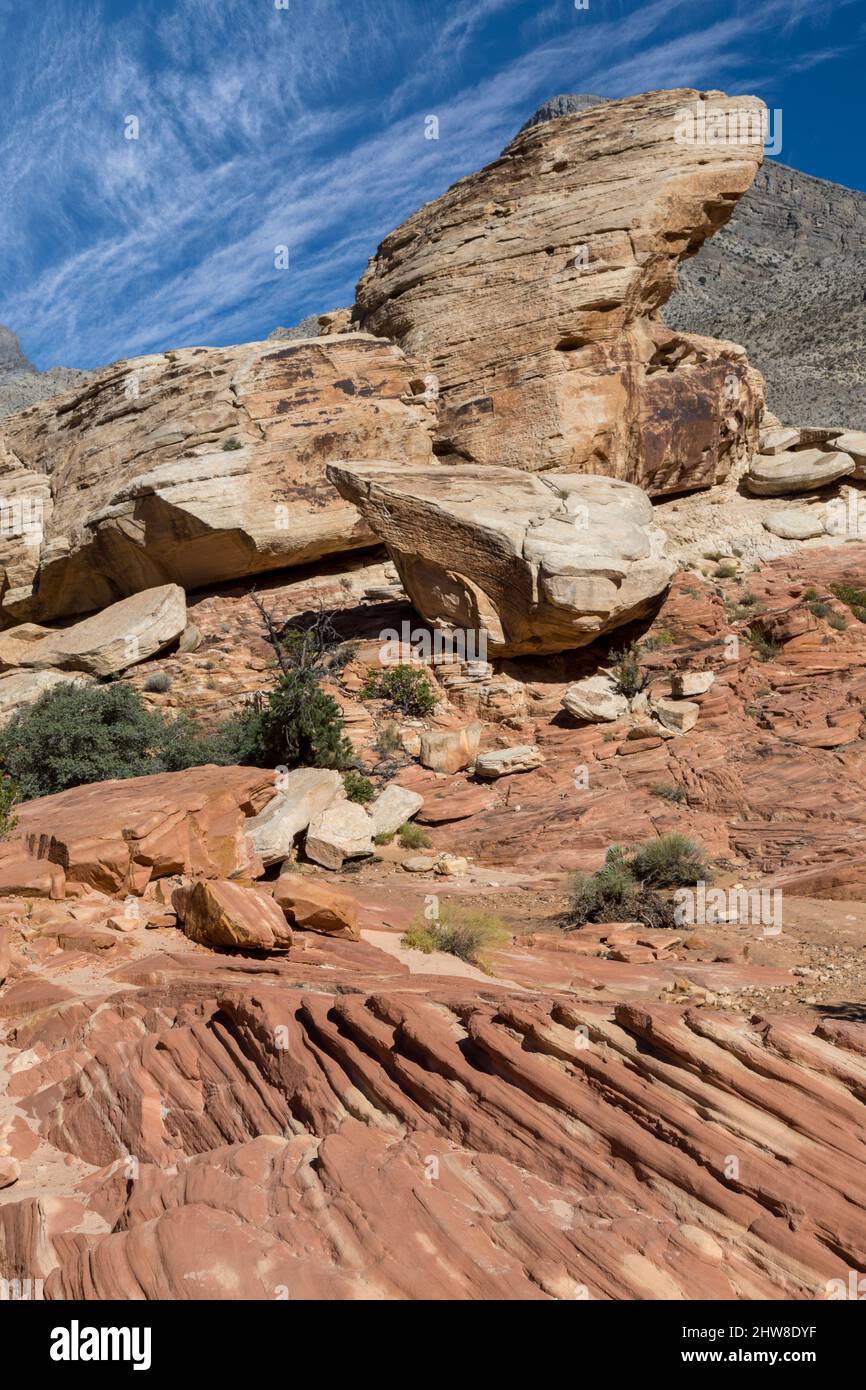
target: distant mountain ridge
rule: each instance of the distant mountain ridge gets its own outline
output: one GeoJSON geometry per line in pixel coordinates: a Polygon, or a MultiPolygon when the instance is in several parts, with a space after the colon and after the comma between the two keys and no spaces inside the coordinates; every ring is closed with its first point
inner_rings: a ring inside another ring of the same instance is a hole
{"type": "Polygon", "coordinates": [[[41,400],[63,392],[89,379],[92,373],[83,370],[61,367],[52,368],[44,372],[38,372],[22,351],[17,335],[10,329],[0,325],[0,417],[15,413],[41,400]]]}
{"type": "MultiPolygon", "coordinates": [[[[670,327],[742,343],[767,380],[769,407],[787,423],[866,430],[866,194],[798,171],[774,161],[766,161],[736,207],[730,221],[705,243],[698,255],[680,268],[678,288],[663,309],[663,319],[670,327]]],[[[555,96],[538,108],[522,129],[583,110],[607,100],[582,93],[555,96]]]]}

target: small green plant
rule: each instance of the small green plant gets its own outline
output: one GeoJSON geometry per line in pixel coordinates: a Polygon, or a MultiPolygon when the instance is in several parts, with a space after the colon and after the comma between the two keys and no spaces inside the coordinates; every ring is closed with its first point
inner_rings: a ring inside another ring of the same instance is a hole
{"type": "Polygon", "coordinates": [[[829,626],[838,631],[842,631],[847,629],[847,620],[844,615],[834,613],[830,613],[827,619],[829,626]]]}
{"type": "Polygon", "coordinates": [[[232,436],[225,440],[222,446],[222,451],[232,451],[239,450],[243,447],[241,442],[236,437],[232,436]]]}
{"type": "Polygon", "coordinates": [[[716,549],[703,552],[703,558],[708,561],[719,562],[723,557],[723,552],[719,550],[716,549]]]}
{"type": "Polygon", "coordinates": [[[379,832],[373,836],[373,843],[377,846],[384,846],[393,842],[396,832],[379,832]]]}
{"type": "Polygon", "coordinates": [[[817,590],[812,587],[808,587],[803,596],[806,602],[818,599],[819,595],[817,590]]]}
{"type": "Polygon", "coordinates": [[[708,881],[711,877],[710,867],[697,843],[684,835],[674,832],[662,836],[638,848],[628,862],[629,869],[641,882],[655,888],[671,888],[693,885],[700,881],[708,881]]]}
{"type": "Polygon", "coordinates": [[[468,908],[446,901],[440,907],[438,917],[432,921],[427,921],[421,913],[415,918],[402,938],[403,947],[422,951],[428,954],[438,950],[452,954],[468,963],[489,972],[486,953],[508,943],[510,934],[500,919],[483,911],[468,908]]]}
{"type": "Polygon", "coordinates": [[[341,643],[327,653],[325,661],[326,669],[332,674],[337,675],[342,672],[345,668],[354,658],[360,646],[358,641],[347,641],[341,643]]]}
{"type": "Polygon", "coordinates": [[[866,623],[866,591],[850,585],[838,583],[834,583],[829,586],[831,593],[848,607],[856,619],[862,623],[866,623]]]}
{"type": "Polygon", "coordinates": [[[15,828],[19,821],[13,810],[19,801],[18,788],[12,779],[4,774],[0,774],[0,839],[6,839],[15,828]]]}
{"type": "Polygon", "coordinates": [[[343,718],[339,705],[320,688],[314,669],[298,667],[281,675],[258,709],[254,707],[240,717],[236,726],[239,753],[246,745],[249,757],[239,757],[237,761],[249,761],[255,765],[296,767],[311,766],[341,769],[349,767],[354,752],[343,732],[343,718]]]}
{"type": "Polygon", "coordinates": [[[376,793],[375,788],[371,780],[355,769],[349,769],[343,773],[343,780],[345,792],[348,800],[360,804],[364,804],[374,800],[376,793]]]}
{"type": "Polygon", "coordinates": [[[733,561],[726,561],[719,564],[713,572],[713,577],[719,579],[733,578],[738,572],[738,565],[733,561]]]}
{"type": "Polygon", "coordinates": [[[639,649],[636,643],[632,643],[628,648],[612,655],[612,669],[611,673],[614,687],[618,693],[630,699],[636,695],[644,688],[647,678],[640,665],[639,649]]]}
{"type": "Polygon", "coordinates": [[[46,691],[34,704],[17,712],[0,732],[0,761],[24,800],[46,795],[78,785],[119,778],[123,779],[153,772],[174,771],[211,762],[225,762],[218,736],[208,735],[186,715],[173,720],[147,708],[140,694],[133,687],[119,682],[101,686],[75,686],[70,681],[46,691]]]}
{"type": "Polygon", "coordinates": [[[657,783],[650,786],[650,791],[652,795],[674,803],[683,803],[688,799],[684,788],[673,784],[657,783]]]}
{"type": "Polygon", "coordinates": [[[831,606],[825,601],[811,601],[807,604],[807,608],[813,616],[820,618],[826,618],[832,611],[831,606]]]}
{"type": "Polygon", "coordinates": [[[364,698],[380,698],[388,700],[393,707],[408,715],[423,717],[431,712],[437,703],[437,697],[425,673],[409,664],[399,663],[378,671],[369,672],[362,691],[364,698]]]}
{"type": "Polygon", "coordinates": [[[644,639],[643,646],[644,650],[650,652],[667,648],[674,644],[674,636],[668,630],[663,630],[644,639]]]}
{"type": "Polygon", "coordinates": [[[759,627],[753,627],[747,635],[747,639],[751,645],[758,660],[767,662],[776,658],[781,650],[780,644],[770,639],[759,627]]]}
{"type": "Polygon", "coordinates": [[[740,595],[738,601],[741,606],[745,608],[750,608],[756,605],[758,601],[756,595],[749,591],[747,591],[740,595]]]}
{"type": "Polygon", "coordinates": [[[429,848],[432,844],[432,840],[429,834],[422,828],[411,823],[406,823],[399,829],[399,843],[403,848],[414,849],[429,848]]]}
{"type": "Polygon", "coordinates": [[[161,672],[157,672],[147,677],[143,687],[144,691],[150,693],[166,693],[171,689],[172,683],[171,677],[167,673],[161,672]]]}

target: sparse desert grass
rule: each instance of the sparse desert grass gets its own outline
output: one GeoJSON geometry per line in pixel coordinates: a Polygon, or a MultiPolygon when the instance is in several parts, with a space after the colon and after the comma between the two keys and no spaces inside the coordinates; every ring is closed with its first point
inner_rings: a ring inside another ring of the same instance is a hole
{"type": "Polygon", "coordinates": [[[656,783],[650,787],[650,791],[653,796],[675,803],[683,803],[687,799],[685,789],[674,784],[656,783]]]}
{"type": "Polygon", "coordinates": [[[489,971],[487,953],[508,943],[511,934],[499,918],[481,910],[464,907],[446,900],[440,906],[438,919],[429,922],[420,913],[401,939],[405,947],[419,950],[428,954],[438,950],[454,955],[468,963],[489,971]]]}
{"type": "Polygon", "coordinates": [[[411,849],[429,848],[432,844],[432,840],[429,834],[421,827],[407,822],[400,829],[398,833],[400,845],[404,848],[411,849]]]}

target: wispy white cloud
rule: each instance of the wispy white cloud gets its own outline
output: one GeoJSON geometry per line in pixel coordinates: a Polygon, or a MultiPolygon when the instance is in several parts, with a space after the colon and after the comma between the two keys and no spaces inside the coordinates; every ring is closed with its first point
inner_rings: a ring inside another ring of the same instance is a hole
{"type": "MultiPolygon", "coordinates": [[[[181,343],[237,341],[353,298],[354,283],[380,238],[413,209],[498,152],[540,99],[559,91],[588,90],[612,97],[663,85],[725,86],[744,91],[756,69],[756,38],[778,23],[809,18],[804,0],[762,0],[721,16],[711,0],[623,0],[577,12],[569,0],[534,6],[523,0],[294,0],[282,11],[265,0],[109,0],[24,7],[16,0],[0,0],[0,179],[0,320],[19,330],[26,352],[40,364],[85,365],[181,343]],[[440,116],[440,140],[425,140],[424,115],[440,116]],[[290,247],[291,269],[274,269],[274,247],[290,247]],[[124,118],[133,114],[140,121],[140,139],[124,139],[124,118]]],[[[794,60],[821,61],[809,47],[794,60]]]]}

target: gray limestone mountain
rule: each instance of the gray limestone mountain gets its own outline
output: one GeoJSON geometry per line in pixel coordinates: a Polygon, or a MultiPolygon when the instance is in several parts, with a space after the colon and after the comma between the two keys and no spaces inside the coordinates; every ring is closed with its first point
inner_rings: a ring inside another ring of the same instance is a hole
{"type": "Polygon", "coordinates": [[[562,94],[552,97],[543,103],[524,124],[518,133],[557,118],[564,115],[573,114],[605,102],[608,99],[594,95],[582,94],[562,94]]]}
{"type": "Polygon", "coordinates": [[[0,417],[16,413],[39,401],[63,392],[89,379],[92,374],[82,370],[60,367],[55,367],[43,372],[37,370],[22,352],[17,335],[8,328],[0,325],[0,417]]]}
{"type": "MultiPolygon", "coordinates": [[[[767,381],[769,407],[781,418],[805,425],[866,429],[866,204],[866,194],[802,173],[770,159],[759,170],[752,186],[740,199],[730,219],[679,272],[679,286],[663,309],[663,320],[672,328],[741,343],[767,381]]],[[[606,102],[606,98],[575,94],[555,96],[538,108],[523,129],[606,102]]]]}

